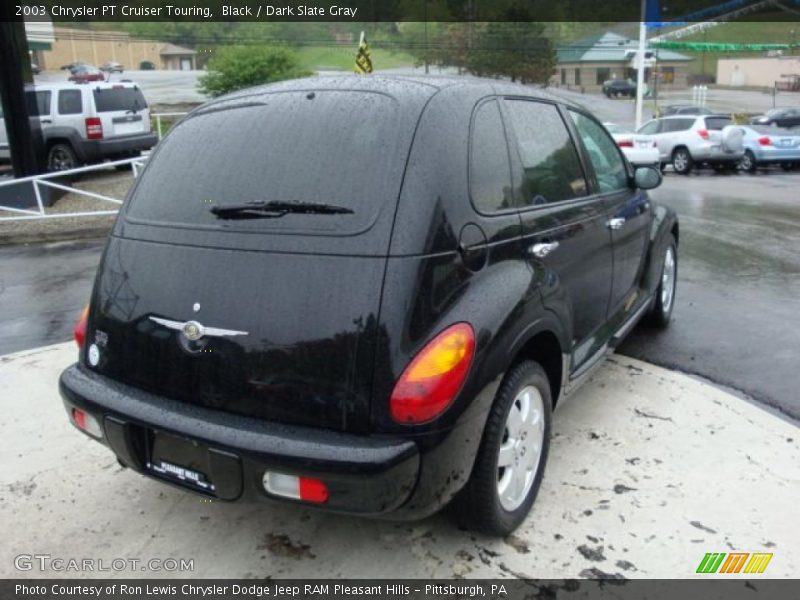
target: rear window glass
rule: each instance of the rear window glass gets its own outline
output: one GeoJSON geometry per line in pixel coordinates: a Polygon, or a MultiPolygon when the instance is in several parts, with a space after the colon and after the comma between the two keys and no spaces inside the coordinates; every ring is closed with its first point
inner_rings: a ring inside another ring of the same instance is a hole
{"type": "Polygon", "coordinates": [[[732,119],[725,117],[708,117],[705,119],[706,125],[707,130],[721,130],[725,127],[732,124],[732,119]]]}
{"type": "Polygon", "coordinates": [[[136,111],[141,110],[147,107],[146,101],[140,89],[135,87],[120,87],[118,88],[100,88],[93,91],[94,99],[97,112],[109,112],[135,110],[136,111]]]}
{"type": "Polygon", "coordinates": [[[397,199],[403,166],[396,158],[396,101],[381,94],[358,92],[317,91],[311,99],[307,92],[274,93],[240,106],[233,104],[189,117],[171,130],[159,146],[151,162],[143,172],[130,200],[128,216],[131,220],[155,224],[179,224],[230,230],[317,230],[327,233],[351,233],[371,225],[386,199],[397,199]],[[222,219],[211,213],[210,207],[242,204],[248,202],[297,202],[332,205],[350,210],[349,214],[288,214],[275,218],[241,219],[222,219]]]}

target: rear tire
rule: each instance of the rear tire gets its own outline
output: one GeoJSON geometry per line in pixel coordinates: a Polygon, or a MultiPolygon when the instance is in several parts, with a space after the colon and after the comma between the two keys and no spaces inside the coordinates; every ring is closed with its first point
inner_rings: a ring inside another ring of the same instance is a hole
{"type": "Polygon", "coordinates": [[[66,143],[56,143],[48,149],[47,160],[47,167],[48,171],[59,171],[73,169],[78,166],[78,161],[75,153],[70,144],[66,143]]]}
{"type": "Polygon", "coordinates": [[[507,374],[498,392],[489,414],[470,479],[456,498],[455,506],[461,526],[490,535],[505,536],[514,531],[527,516],[539,490],[544,473],[549,448],[552,414],[552,401],[550,384],[544,369],[536,362],[527,360],[516,364],[507,374]]]}
{"type": "Polygon", "coordinates": [[[677,174],[687,175],[693,170],[693,160],[687,148],[681,147],[674,150],[672,158],[672,165],[677,174]]]}
{"type": "Polygon", "coordinates": [[[652,326],[663,329],[669,325],[674,304],[676,290],[678,269],[677,246],[674,236],[670,233],[667,237],[665,250],[661,258],[661,269],[659,283],[655,293],[655,302],[648,316],[648,321],[652,326]]]}
{"type": "Polygon", "coordinates": [[[796,165],[795,163],[781,163],[781,167],[783,171],[791,171],[795,169],[796,165]]]}
{"type": "Polygon", "coordinates": [[[754,173],[757,168],[757,164],[755,156],[753,152],[749,149],[745,151],[743,156],[739,162],[739,168],[744,171],[750,173],[754,173]]]}

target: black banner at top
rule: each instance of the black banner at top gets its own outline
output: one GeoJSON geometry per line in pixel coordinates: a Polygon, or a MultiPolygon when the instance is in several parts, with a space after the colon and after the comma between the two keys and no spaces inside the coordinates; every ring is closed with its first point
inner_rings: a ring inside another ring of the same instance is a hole
{"type": "Polygon", "coordinates": [[[648,21],[655,26],[672,26],[717,19],[772,21],[800,21],[800,0],[784,0],[777,2],[758,0],[438,0],[307,0],[303,1],[267,0],[3,0],[13,4],[14,16],[28,20],[50,20],[57,23],[129,21],[265,22],[284,21],[388,22],[417,21],[457,22],[462,21],[487,22],[557,22],[561,21],[628,22],[648,21]]]}

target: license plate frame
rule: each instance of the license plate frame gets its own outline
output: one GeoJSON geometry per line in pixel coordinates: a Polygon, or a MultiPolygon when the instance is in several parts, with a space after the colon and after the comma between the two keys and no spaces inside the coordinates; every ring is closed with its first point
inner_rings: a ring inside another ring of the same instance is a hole
{"type": "Polygon", "coordinates": [[[210,467],[208,447],[204,444],[195,440],[159,430],[150,430],[148,438],[146,467],[149,471],[160,478],[206,494],[214,494],[216,489],[209,475],[210,467]]]}

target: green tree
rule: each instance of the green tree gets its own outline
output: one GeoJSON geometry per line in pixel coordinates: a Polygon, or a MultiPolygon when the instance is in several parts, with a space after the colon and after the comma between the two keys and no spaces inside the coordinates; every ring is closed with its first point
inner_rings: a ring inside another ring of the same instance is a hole
{"type": "Polygon", "coordinates": [[[545,27],[543,23],[520,22],[493,22],[484,24],[477,30],[472,51],[467,55],[466,68],[476,75],[490,77],[506,77],[522,83],[531,83],[546,84],[554,72],[556,61],[555,49],[551,41],[545,33],[545,27]]]}
{"type": "Polygon", "coordinates": [[[229,46],[220,48],[208,64],[208,72],[200,78],[199,87],[200,91],[214,97],[246,87],[288,79],[307,76],[311,73],[300,68],[296,54],[288,48],[276,46],[229,46]]]}

